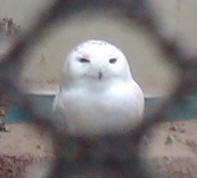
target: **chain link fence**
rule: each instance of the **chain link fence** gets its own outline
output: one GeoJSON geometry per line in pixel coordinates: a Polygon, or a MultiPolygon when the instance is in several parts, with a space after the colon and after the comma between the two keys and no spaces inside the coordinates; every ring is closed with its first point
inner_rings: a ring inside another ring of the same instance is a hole
{"type": "Polygon", "coordinates": [[[51,169],[48,178],[62,177],[66,177],[87,171],[97,170],[101,173],[103,177],[114,177],[143,178],[151,177],[151,174],[144,168],[144,164],[140,157],[140,143],[145,133],[159,122],[164,120],[168,114],[179,108],[185,107],[185,98],[196,93],[197,85],[197,56],[181,49],[178,42],[162,33],[159,28],[158,21],[153,11],[146,0],[75,0],[71,1],[67,0],[56,0],[53,4],[42,12],[40,17],[30,30],[23,33],[20,36],[7,52],[0,59],[0,97],[6,95],[12,98],[12,102],[16,103],[31,114],[34,118],[34,123],[38,129],[45,129],[49,131],[53,140],[56,157],[55,165],[51,169]],[[137,23],[140,27],[145,29],[151,35],[162,51],[165,58],[171,65],[175,65],[179,70],[180,75],[178,84],[167,100],[161,104],[156,111],[146,116],[141,124],[130,133],[119,136],[102,136],[85,138],[79,137],[71,137],[66,132],[58,128],[52,121],[51,116],[41,114],[33,107],[31,101],[25,97],[22,88],[17,84],[19,74],[22,69],[25,62],[24,54],[32,48],[36,41],[40,40],[45,34],[45,30],[55,23],[60,23],[67,20],[71,16],[85,10],[92,11],[102,11],[107,14],[110,10],[116,10],[128,19],[137,23]]]}

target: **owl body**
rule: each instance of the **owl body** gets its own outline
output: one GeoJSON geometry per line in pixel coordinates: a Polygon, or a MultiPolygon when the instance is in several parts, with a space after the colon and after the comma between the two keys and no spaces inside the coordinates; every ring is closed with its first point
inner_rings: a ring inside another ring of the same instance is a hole
{"type": "Polygon", "coordinates": [[[144,100],[142,92],[137,83],[133,82],[125,82],[118,81],[106,89],[102,88],[101,92],[92,88],[81,87],[65,90],[59,93],[57,101],[58,109],[65,119],[65,123],[70,133],[75,135],[104,134],[111,134],[122,133],[127,131],[139,124],[143,116],[144,104],[144,100]]]}
{"type": "Polygon", "coordinates": [[[78,52],[75,50],[69,57],[65,67],[66,69],[62,79],[62,83],[60,87],[60,90],[55,99],[54,104],[54,110],[62,115],[69,133],[75,135],[86,135],[109,134],[120,134],[132,129],[139,124],[143,116],[144,106],[144,97],[141,89],[131,76],[127,61],[123,54],[114,47],[107,43],[106,45],[105,54],[102,53],[104,46],[100,47],[100,43],[93,43],[89,42],[89,44],[81,45],[83,46],[92,47],[93,46],[95,50],[98,48],[96,55],[92,50],[77,48],[78,52]],[[115,59],[119,60],[117,64],[114,64],[115,59]],[[85,54],[85,59],[83,54],[85,54]],[[79,69],[76,68],[77,65],[79,69]],[[119,64],[119,66],[115,66],[119,64]]]}

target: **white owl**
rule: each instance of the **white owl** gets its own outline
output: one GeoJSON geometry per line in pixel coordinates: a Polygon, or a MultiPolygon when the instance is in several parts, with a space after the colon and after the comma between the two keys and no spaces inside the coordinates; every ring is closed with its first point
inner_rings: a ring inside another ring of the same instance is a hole
{"type": "Polygon", "coordinates": [[[142,90],[132,77],[127,60],[123,53],[116,47],[108,42],[96,40],[90,40],[81,44],[72,51],[68,56],[65,62],[63,69],[62,81],[60,85],[60,89],[54,101],[54,111],[60,113],[63,117],[69,133],[73,135],[86,135],[109,134],[120,134],[128,131],[140,123],[143,116],[144,106],[144,96],[142,90]]]}

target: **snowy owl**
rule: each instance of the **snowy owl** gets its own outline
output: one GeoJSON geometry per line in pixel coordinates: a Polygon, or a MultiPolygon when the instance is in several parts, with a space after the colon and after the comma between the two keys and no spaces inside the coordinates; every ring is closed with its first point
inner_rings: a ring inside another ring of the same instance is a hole
{"type": "Polygon", "coordinates": [[[122,52],[116,47],[108,42],[97,40],[89,40],[79,45],[70,53],[65,61],[63,68],[62,81],[61,79],[60,89],[55,98],[53,106],[54,111],[60,113],[64,119],[65,125],[71,135],[86,135],[109,134],[120,134],[130,130],[139,124],[143,117],[144,105],[144,96],[142,90],[133,78],[126,58],[122,52]]]}

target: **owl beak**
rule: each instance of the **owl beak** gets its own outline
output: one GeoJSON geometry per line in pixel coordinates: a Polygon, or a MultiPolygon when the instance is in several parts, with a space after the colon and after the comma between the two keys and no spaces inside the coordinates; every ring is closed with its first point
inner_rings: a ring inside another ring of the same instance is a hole
{"type": "Polygon", "coordinates": [[[103,76],[102,72],[99,72],[98,75],[98,79],[101,80],[103,76]]]}

